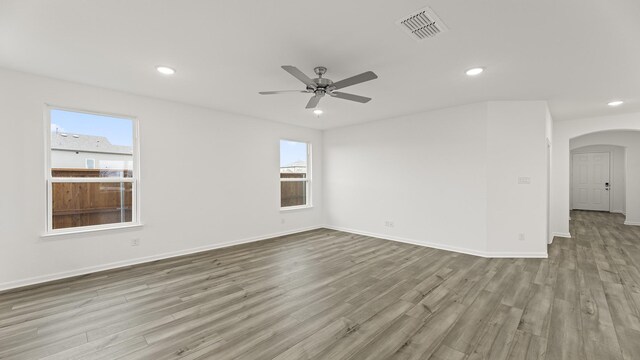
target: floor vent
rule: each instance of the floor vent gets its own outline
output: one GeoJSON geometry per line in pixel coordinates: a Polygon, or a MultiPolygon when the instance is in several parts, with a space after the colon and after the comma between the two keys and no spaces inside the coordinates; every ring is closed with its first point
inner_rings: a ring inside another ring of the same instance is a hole
{"type": "Polygon", "coordinates": [[[448,29],[444,23],[435,13],[431,8],[425,7],[401,19],[396,22],[402,29],[414,39],[418,41],[422,41],[426,39],[431,38],[441,33],[448,31],[448,29]]]}

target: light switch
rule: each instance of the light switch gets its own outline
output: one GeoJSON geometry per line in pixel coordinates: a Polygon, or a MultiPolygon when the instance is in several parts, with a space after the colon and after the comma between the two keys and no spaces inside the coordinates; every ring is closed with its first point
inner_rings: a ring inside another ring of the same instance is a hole
{"type": "Polygon", "coordinates": [[[531,178],[529,177],[519,177],[518,180],[518,184],[531,184],[531,178]]]}

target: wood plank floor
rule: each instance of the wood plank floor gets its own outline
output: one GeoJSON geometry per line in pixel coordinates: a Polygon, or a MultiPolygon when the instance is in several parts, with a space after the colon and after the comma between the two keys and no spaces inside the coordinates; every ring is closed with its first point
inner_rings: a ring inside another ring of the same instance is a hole
{"type": "Polygon", "coordinates": [[[572,239],[557,238],[549,249],[550,259],[488,259],[327,230],[318,230],[260,242],[95,274],[0,294],[0,359],[441,359],[640,359],[640,227],[624,226],[622,216],[590,212],[573,212],[572,239]]]}

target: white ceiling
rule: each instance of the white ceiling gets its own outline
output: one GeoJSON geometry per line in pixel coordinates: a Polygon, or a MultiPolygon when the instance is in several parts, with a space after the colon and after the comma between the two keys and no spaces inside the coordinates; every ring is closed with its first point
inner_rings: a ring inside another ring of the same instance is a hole
{"type": "Polygon", "coordinates": [[[117,0],[103,1],[69,0],[0,0],[0,66],[77,82],[315,128],[328,128],[486,100],[548,100],[555,121],[640,110],[640,0],[519,0],[330,0],[320,1],[298,0],[117,0]],[[335,81],[372,69],[380,79],[340,90],[374,98],[368,105],[325,97],[319,105],[326,113],[317,119],[305,107],[309,94],[262,96],[257,91],[299,89],[304,86],[279,67],[286,64],[296,66],[311,76],[313,67],[324,64],[329,70],[325,76],[335,81]],[[449,32],[418,44],[396,26],[395,21],[428,4],[450,28],[449,32]],[[173,77],[159,76],[154,67],[161,64],[178,69],[173,77]],[[464,70],[476,66],[487,67],[483,74],[473,79],[464,75],[464,70]],[[627,103],[615,109],[605,105],[611,99],[624,99],[627,103]]]}

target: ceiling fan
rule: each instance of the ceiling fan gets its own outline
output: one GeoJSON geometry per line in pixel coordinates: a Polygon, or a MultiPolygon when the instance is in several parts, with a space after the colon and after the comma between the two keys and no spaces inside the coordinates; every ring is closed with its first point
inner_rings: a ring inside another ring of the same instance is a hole
{"type": "Polygon", "coordinates": [[[365,72],[334,83],[332,80],[323,77],[327,70],[327,67],[319,66],[314,68],[314,72],[319,77],[312,79],[310,78],[297,68],[290,65],[283,65],[282,68],[296,78],[306,85],[306,90],[272,91],[258,92],[262,95],[267,95],[289,93],[310,93],[314,94],[306,105],[307,109],[315,108],[323,96],[328,95],[332,97],[363,103],[366,103],[372,99],[370,98],[357,95],[335,91],[343,88],[375,79],[379,76],[371,71],[365,72]]]}

